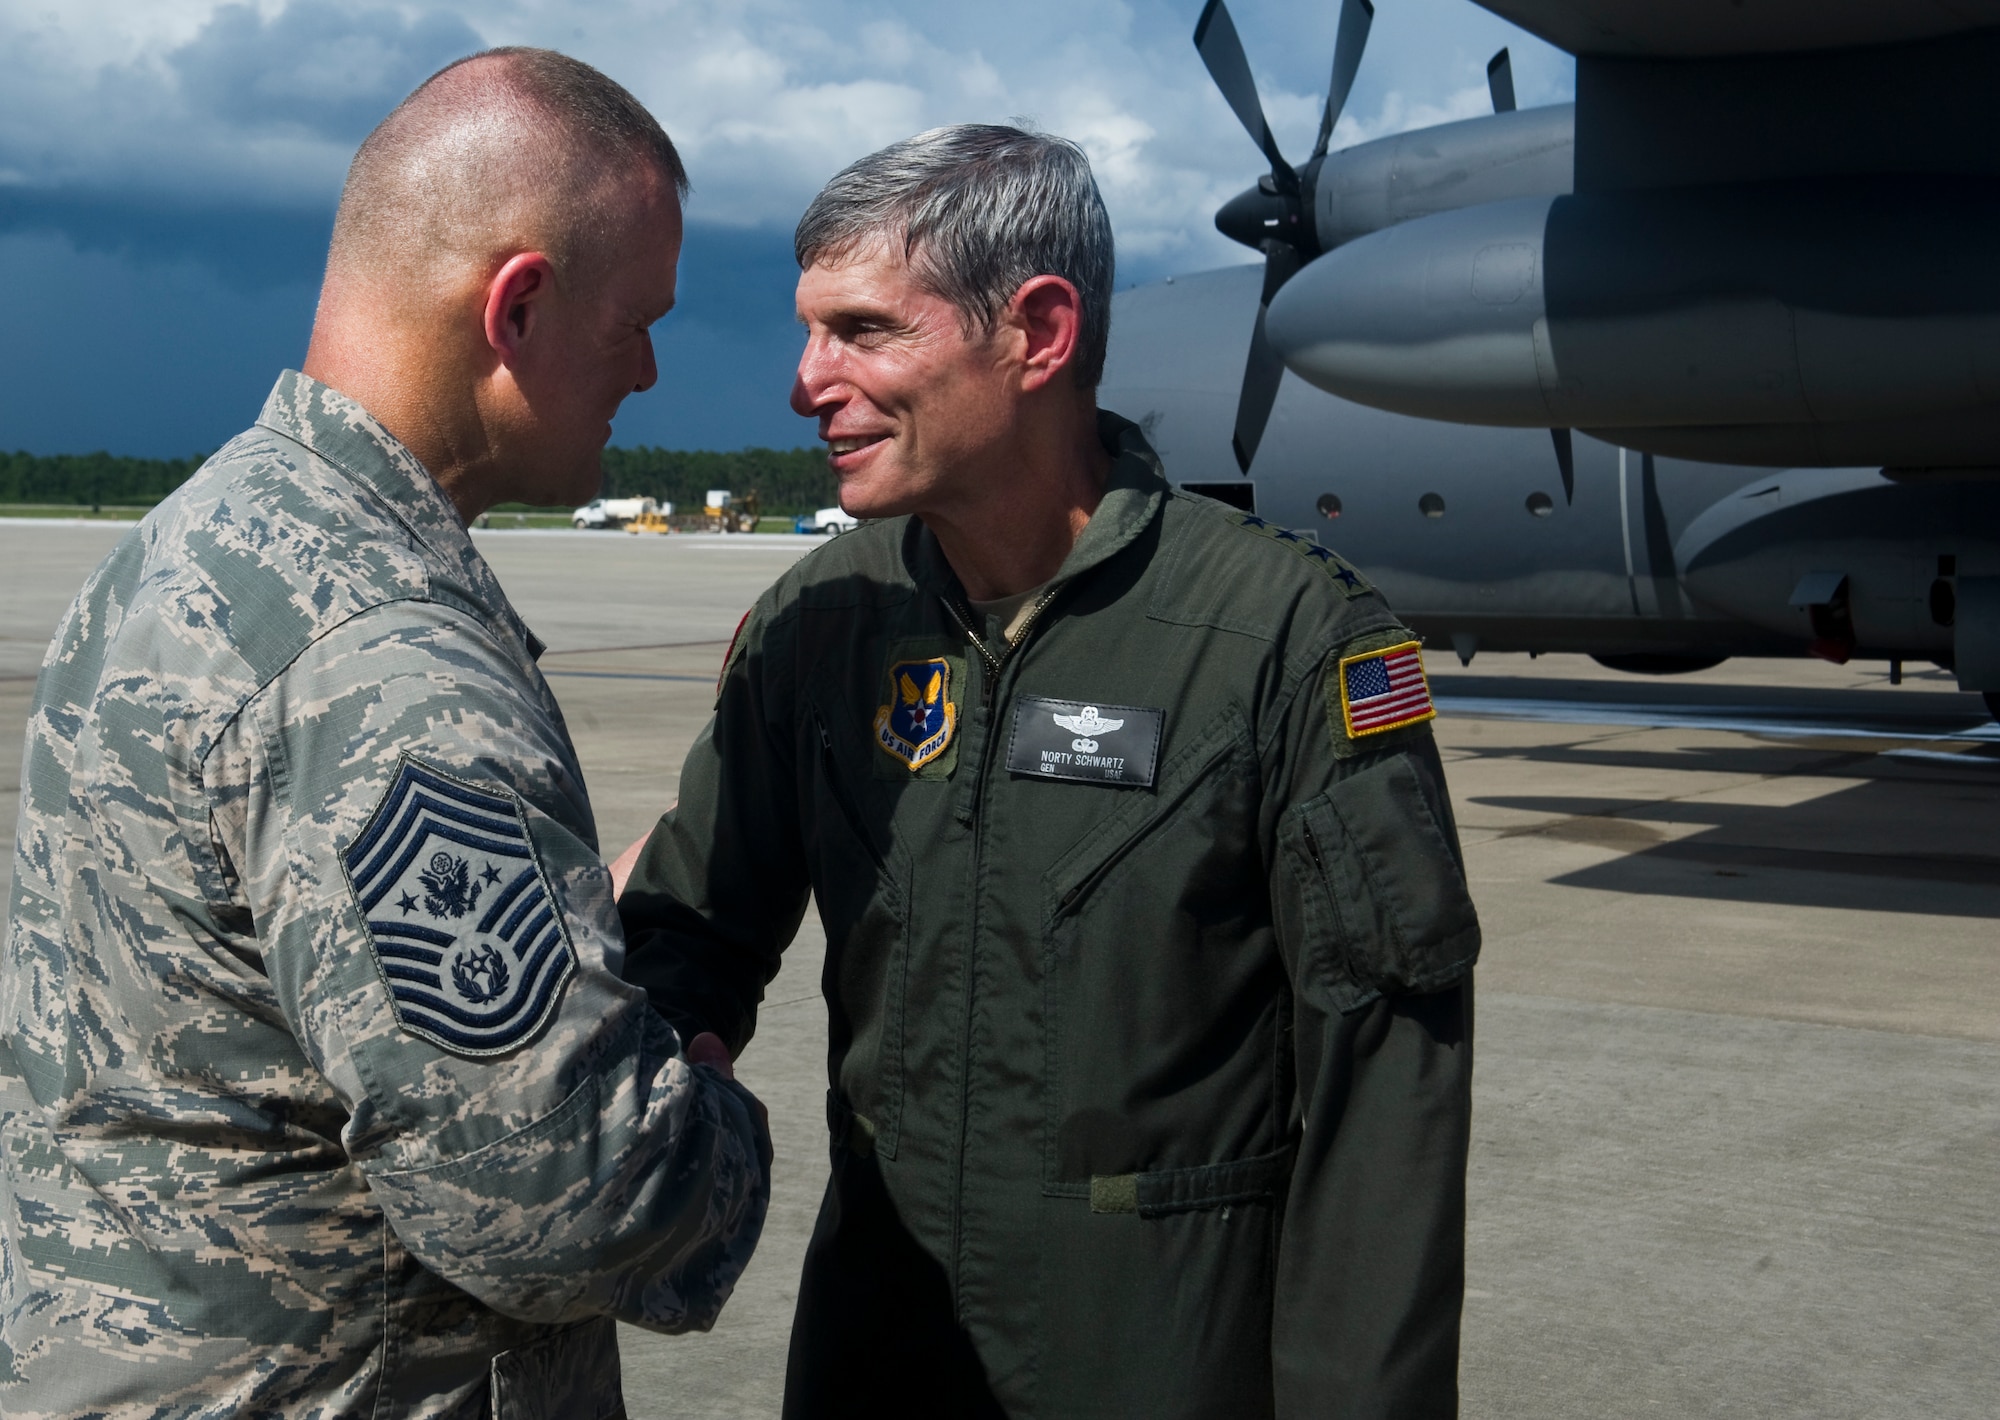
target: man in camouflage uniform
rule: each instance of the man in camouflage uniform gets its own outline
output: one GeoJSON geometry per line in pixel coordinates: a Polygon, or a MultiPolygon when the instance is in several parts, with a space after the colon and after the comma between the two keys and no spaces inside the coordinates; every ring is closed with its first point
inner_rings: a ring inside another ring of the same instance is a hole
{"type": "Polygon", "coordinates": [[[623,944],[578,762],[524,627],[464,527],[499,498],[587,498],[611,411],[655,377],[646,327],[672,303],[683,173],[669,141],[634,99],[592,69],[543,51],[496,51],[435,75],[363,144],[344,193],[307,371],[282,375],[257,420],[116,547],[74,603],[45,661],[29,725],[0,1009],[0,1410],[8,1416],[607,1417],[622,1415],[614,1318],[665,1331],[709,1327],[748,1258],[768,1205],[769,1135],[715,1041],[681,1042],[621,971],[623,944]]]}
{"type": "Polygon", "coordinates": [[[738,1049],[811,893],[827,932],[832,1178],[801,1280],[785,1406],[788,1417],[1438,1417],[1455,1411],[1476,922],[1461,867],[1417,645],[1361,575],[1317,541],[1170,487],[1138,426],[1095,409],[1113,276],[1109,227],[1082,154],[1056,138],[969,126],[926,134],[864,159],[831,181],[799,224],[799,310],[808,332],[793,407],[818,417],[846,510],[874,522],[803,559],[758,602],[727,659],[714,720],[688,754],[679,799],[643,846],[622,898],[630,967],[684,1031],[713,1030],[738,1049]]]}

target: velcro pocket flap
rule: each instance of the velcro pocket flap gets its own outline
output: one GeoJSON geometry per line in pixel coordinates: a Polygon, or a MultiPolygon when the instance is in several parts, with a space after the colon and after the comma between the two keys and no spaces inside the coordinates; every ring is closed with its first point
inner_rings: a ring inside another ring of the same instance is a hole
{"type": "Polygon", "coordinates": [[[1288,1146],[1266,1154],[1223,1163],[1122,1175],[1094,1176],[1091,1181],[1091,1208],[1096,1213],[1132,1213],[1152,1217],[1273,1199],[1283,1187],[1290,1170],[1293,1150],[1288,1146]]]}
{"type": "Polygon", "coordinates": [[[1299,886],[1300,986],[1344,1014],[1385,995],[1434,992],[1458,980],[1477,958],[1481,933],[1458,859],[1428,802],[1413,763],[1401,754],[1386,757],[1347,777],[1286,815],[1281,847],[1299,886]]]}

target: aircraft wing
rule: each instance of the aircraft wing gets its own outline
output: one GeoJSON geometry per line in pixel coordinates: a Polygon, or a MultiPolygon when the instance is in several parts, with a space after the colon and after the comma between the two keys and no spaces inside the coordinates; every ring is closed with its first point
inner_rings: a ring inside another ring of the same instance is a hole
{"type": "Polygon", "coordinates": [[[1762,0],[1747,5],[1733,0],[1476,0],[1483,7],[1572,55],[1599,57],[1694,58],[1817,51],[1935,39],[2000,23],[2000,0],[1762,0]]]}

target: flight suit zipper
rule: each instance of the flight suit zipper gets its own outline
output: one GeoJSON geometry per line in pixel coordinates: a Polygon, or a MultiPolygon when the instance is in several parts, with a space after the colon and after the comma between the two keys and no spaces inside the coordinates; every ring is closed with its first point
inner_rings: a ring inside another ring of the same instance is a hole
{"type": "Polygon", "coordinates": [[[980,634],[974,630],[968,617],[956,602],[947,596],[939,597],[956,624],[978,652],[989,670],[982,693],[982,702],[990,711],[1003,667],[1026,642],[1036,620],[1057,594],[1059,587],[1050,587],[1022,619],[1019,640],[1010,640],[1005,651],[996,656],[980,634]]]}
{"type": "Polygon", "coordinates": [[[961,1093],[955,1174],[951,1200],[952,1247],[950,1278],[954,1317],[962,1326],[967,1321],[961,1305],[960,1264],[963,1251],[964,1196],[970,1113],[970,1061],[976,994],[974,987],[979,936],[979,897],[983,863],[983,830],[978,810],[997,735],[990,719],[1003,670],[1025,644],[1036,621],[1060,589],[1052,586],[1039,598],[1022,621],[1019,639],[1010,639],[1004,651],[996,655],[972,625],[968,614],[949,596],[940,597],[947,611],[986,665],[981,703],[989,718],[974,781],[975,796],[971,806],[972,851],[969,890],[968,954],[965,964],[964,1008],[959,1057],[961,1093]]]}

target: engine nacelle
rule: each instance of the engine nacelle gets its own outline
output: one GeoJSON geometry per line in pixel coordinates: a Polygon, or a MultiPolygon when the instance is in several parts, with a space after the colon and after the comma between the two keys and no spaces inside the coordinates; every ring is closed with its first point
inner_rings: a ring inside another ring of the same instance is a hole
{"type": "Polygon", "coordinates": [[[1990,259],[1991,234],[2000,228],[2000,181],[1927,177],[1824,180],[1527,198],[1437,213],[1348,243],[1313,261],[1274,298],[1267,329],[1293,371],[1338,396],[1398,413],[1478,424],[1580,428],[1627,447],[1672,456],[1779,466],[1879,465],[1945,467],[2000,465],[2000,264],[1990,259]]]}
{"type": "MultiPolygon", "coordinates": [[[[1990,611],[1977,601],[1985,586],[2000,584],[2000,483],[1943,481],[1901,485],[1868,469],[1788,470],[1753,482],[1708,508],[1684,529],[1673,552],[1686,591],[1701,603],[1788,636],[1826,657],[1924,658],[1950,664],[1958,648],[1991,645],[2000,666],[2000,600],[1990,611]]],[[[2000,689],[2000,685],[1968,684],[1968,689],[2000,689]]]]}

